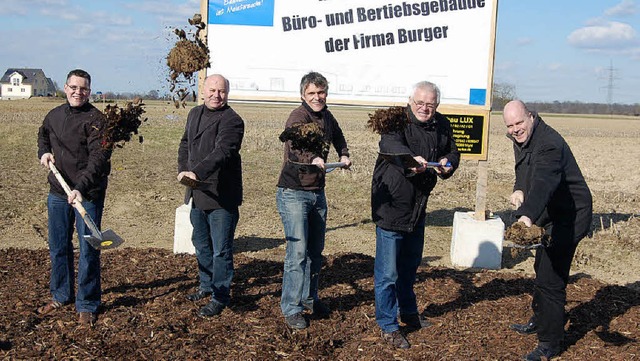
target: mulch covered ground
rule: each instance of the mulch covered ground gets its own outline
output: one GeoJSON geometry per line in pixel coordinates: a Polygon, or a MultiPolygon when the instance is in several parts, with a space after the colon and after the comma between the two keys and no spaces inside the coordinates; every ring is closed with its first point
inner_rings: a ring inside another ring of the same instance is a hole
{"type": "MultiPolygon", "coordinates": [[[[73,306],[69,305],[50,316],[38,317],[33,310],[48,300],[49,263],[47,250],[4,249],[0,254],[0,359],[104,359],[127,360],[189,359],[262,360],[517,360],[536,345],[535,336],[523,336],[508,330],[509,323],[526,321],[530,314],[532,278],[499,272],[469,272],[424,266],[420,268],[416,288],[420,307],[435,325],[428,328],[412,332],[407,336],[412,345],[408,351],[395,350],[381,343],[374,315],[373,278],[373,257],[357,254],[341,254],[327,257],[321,276],[321,297],[334,310],[328,319],[311,319],[311,326],[307,330],[292,332],[285,326],[279,309],[282,263],[253,259],[237,254],[231,307],[213,319],[198,318],[197,311],[207,300],[194,304],[184,297],[197,289],[195,256],[175,255],[166,250],[125,248],[103,252],[103,306],[96,325],[89,329],[79,327],[73,306]]],[[[604,284],[584,276],[574,276],[568,290],[568,313],[566,348],[561,360],[640,360],[640,295],[629,288],[604,284]]]]}

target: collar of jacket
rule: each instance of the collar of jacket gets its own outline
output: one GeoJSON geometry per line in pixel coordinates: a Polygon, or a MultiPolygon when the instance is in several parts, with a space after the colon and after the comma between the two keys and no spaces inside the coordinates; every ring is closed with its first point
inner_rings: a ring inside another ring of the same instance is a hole
{"type": "Polygon", "coordinates": [[[78,113],[85,112],[91,109],[93,107],[92,106],[87,100],[82,106],[78,107],[72,107],[67,101],[66,106],[66,112],[69,113],[78,113]]]}
{"type": "Polygon", "coordinates": [[[222,107],[215,109],[211,109],[207,107],[203,103],[203,112],[208,113],[213,113],[226,110],[229,106],[228,103],[225,103],[222,107]]]}

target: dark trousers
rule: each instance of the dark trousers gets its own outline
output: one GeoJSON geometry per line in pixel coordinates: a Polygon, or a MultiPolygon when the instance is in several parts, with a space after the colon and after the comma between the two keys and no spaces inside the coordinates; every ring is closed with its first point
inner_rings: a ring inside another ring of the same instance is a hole
{"type": "Polygon", "coordinates": [[[536,252],[534,268],[536,274],[532,306],[537,327],[538,340],[544,342],[555,342],[564,340],[565,309],[566,299],[566,287],[568,282],[571,264],[579,241],[589,233],[591,222],[591,208],[578,212],[574,222],[567,222],[563,224],[555,224],[548,230],[553,240],[553,246],[546,248],[539,248],[536,252]]]}

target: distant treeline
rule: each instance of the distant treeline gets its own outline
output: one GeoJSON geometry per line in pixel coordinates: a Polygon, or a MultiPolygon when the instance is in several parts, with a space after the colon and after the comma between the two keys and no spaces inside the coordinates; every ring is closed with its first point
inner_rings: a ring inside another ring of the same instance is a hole
{"type": "MultiPolygon", "coordinates": [[[[556,102],[526,102],[530,110],[542,113],[569,114],[610,114],[619,115],[640,116],[640,103],[632,105],[626,104],[602,104],[598,103],[564,102],[554,101],[556,102]]],[[[505,103],[507,102],[494,102],[493,110],[498,111],[502,111],[505,103]]]]}
{"type": "MultiPolygon", "coordinates": [[[[527,102],[527,106],[532,110],[542,113],[571,114],[610,114],[619,115],[640,116],[640,103],[632,104],[617,104],[587,103],[575,101],[567,101],[563,102],[556,101],[552,102],[527,102]]],[[[130,100],[139,97],[146,100],[172,100],[171,95],[163,94],[156,90],[152,90],[146,93],[133,92],[117,93],[108,91],[100,95],[93,94],[93,101],[126,100],[130,100]]],[[[507,86],[506,89],[504,84],[496,84],[493,95],[492,108],[493,111],[502,111],[506,103],[511,100],[516,98],[514,90],[507,86]]],[[[64,97],[64,93],[61,92],[58,96],[64,97]]]]}

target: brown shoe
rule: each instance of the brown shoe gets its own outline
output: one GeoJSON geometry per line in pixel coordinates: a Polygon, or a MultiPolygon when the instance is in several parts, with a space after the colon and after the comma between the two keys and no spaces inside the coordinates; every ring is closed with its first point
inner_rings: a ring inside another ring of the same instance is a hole
{"type": "Polygon", "coordinates": [[[62,307],[63,305],[62,303],[54,300],[53,300],[41,307],[37,308],[36,313],[40,315],[46,315],[51,313],[62,307]]]}
{"type": "Polygon", "coordinates": [[[93,326],[95,323],[97,319],[97,315],[95,313],[89,312],[79,312],[79,316],[78,321],[81,325],[86,326],[93,326]]]}
{"type": "Polygon", "coordinates": [[[391,345],[395,348],[400,349],[407,349],[411,347],[406,337],[401,333],[400,329],[392,332],[387,333],[382,331],[382,339],[391,345]]]}

